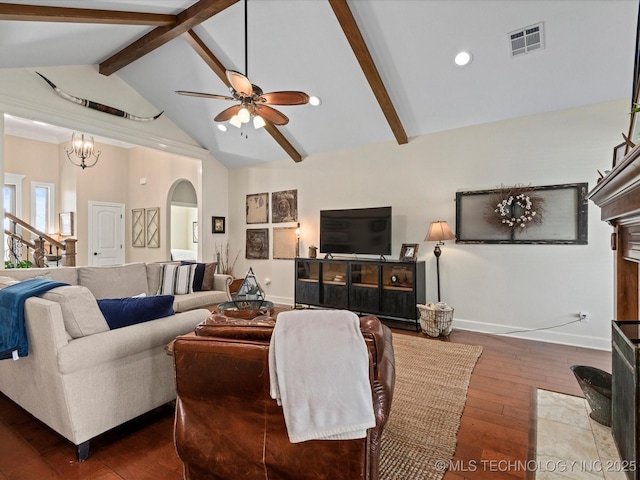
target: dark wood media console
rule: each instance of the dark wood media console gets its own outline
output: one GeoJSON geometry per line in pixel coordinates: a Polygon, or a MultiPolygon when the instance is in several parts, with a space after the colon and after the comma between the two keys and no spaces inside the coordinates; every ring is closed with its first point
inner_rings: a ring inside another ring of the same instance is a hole
{"type": "Polygon", "coordinates": [[[404,262],[346,259],[323,259],[295,258],[295,303],[305,305],[329,308],[347,309],[358,314],[370,314],[378,316],[382,320],[388,320],[401,327],[413,326],[419,331],[419,314],[416,305],[425,302],[425,262],[404,262]]]}

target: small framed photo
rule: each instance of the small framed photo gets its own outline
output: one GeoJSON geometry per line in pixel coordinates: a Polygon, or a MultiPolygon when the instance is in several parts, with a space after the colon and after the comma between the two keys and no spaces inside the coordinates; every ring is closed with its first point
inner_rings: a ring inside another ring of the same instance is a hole
{"type": "Polygon", "coordinates": [[[419,244],[402,244],[399,260],[409,262],[415,262],[417,258],[417,254],[419,246],[419,244]]]}
{"type": "Polygon", "coordinates": [[[196,221],[197,222],[193,222],[192,226],[193,238],[193,243],[198,243],[199,235],[198,226],[198,222],[196,221]]]}
{"type": "Polygon", "coordinates": [[[621,161],[624,158],[626,149],[626,143],[624,142],[614,147],[613,154],[612,168],[615,168],[621,161]]]}
{"type": "Polygon", "coordinates": [[[218,217],[214,216],[213,218],[212,216],[212,233],[216,234],[220,233],[224,234],[225,232],[225,217],[218,217]]]}

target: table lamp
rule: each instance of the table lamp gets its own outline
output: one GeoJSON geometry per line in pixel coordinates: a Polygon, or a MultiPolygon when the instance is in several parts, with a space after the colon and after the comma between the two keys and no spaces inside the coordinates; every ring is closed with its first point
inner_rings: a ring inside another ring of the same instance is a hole
{"type": "Polygon", "coordinates": [[[441,302],[440,287],[439,260],[441,253],[440,245],[444,245],[444,240],[453,240],[455,237],[446,221],[434,221],[436,222],[431,222],[429,228],[425,241],[435,241],[437,242],[434,249],[434,254],[436,258],[437,278],[437,284],[438,302],[441,302]]]}

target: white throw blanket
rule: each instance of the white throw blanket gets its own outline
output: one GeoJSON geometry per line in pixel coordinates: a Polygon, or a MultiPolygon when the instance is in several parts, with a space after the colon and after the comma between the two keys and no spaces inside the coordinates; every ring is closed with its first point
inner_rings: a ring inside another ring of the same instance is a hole
{"type": "Polygon", "coordinates": [[[341,310],[303,310],[282,312],[278,316],[271,339],[269,355],[269,368],[271,387],[271,396],[282,406],[290,442],[295,443],[316,439],[346,439],[365,438],[367,429],[375,426],[372,395],[369,379],[369,363],[368,350],[360,329],[359,319],[354,313],[341,310]]]}

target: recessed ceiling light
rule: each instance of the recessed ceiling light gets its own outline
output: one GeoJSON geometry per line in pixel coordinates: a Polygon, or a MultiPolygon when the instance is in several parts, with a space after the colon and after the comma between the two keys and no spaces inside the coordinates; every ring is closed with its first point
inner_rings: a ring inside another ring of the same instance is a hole
{"type": "Polygon", "coordinates": [[[318,106],[321,104],[321,100],[319,97],[315,96],[311,96],[309,99],[309,103],[314,106],[318,106]]]}
{"type": "Polygon", "coordinates": [[[454,61],[458,66],[464,66],[468,64],[472,59],[472,56],[470,52],[465,51],[461,51],[455,56],[454,61]]]}
{"type": "Polygon", "coordinates": [[[226,125],[222,124],[218,124],[217,127],[220,131],[225,132],[227,131],[227,129],[226,125]]]}

